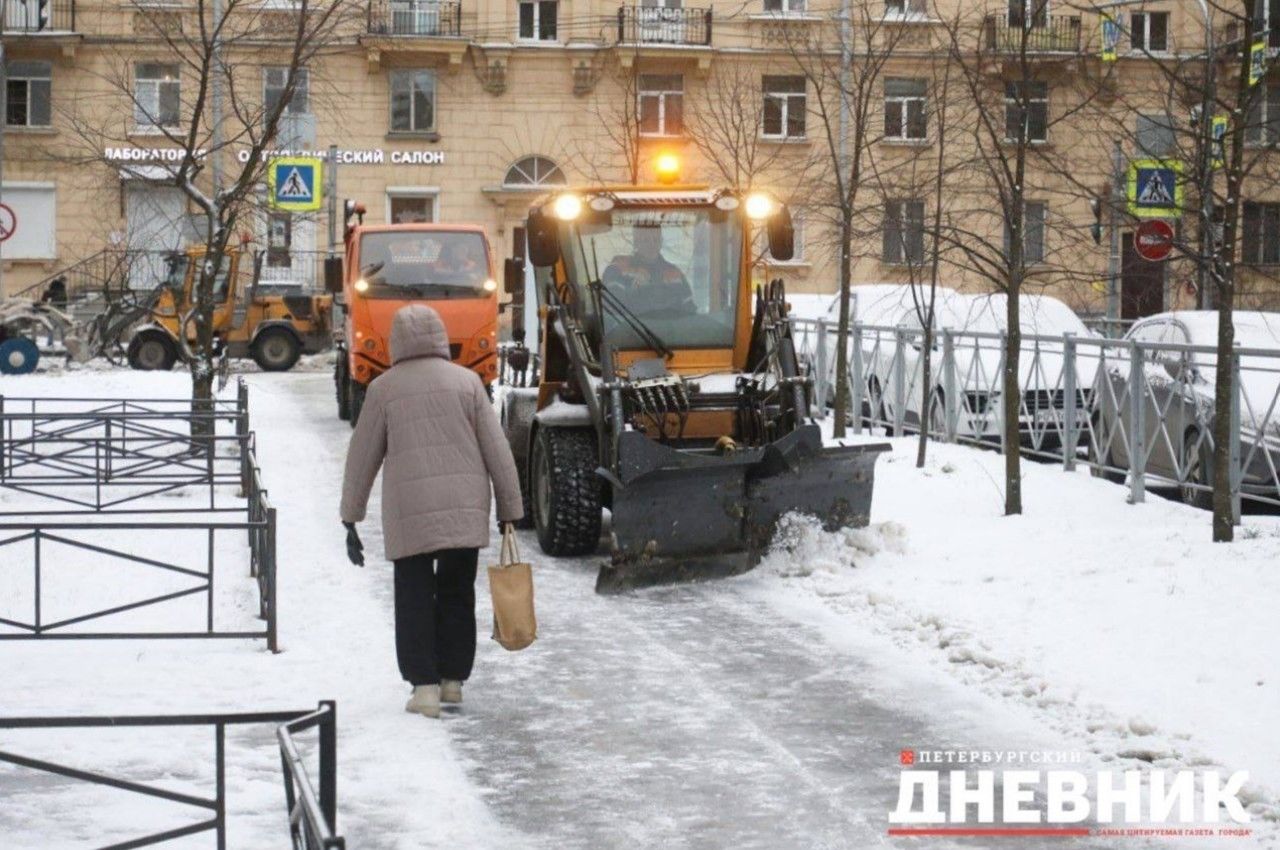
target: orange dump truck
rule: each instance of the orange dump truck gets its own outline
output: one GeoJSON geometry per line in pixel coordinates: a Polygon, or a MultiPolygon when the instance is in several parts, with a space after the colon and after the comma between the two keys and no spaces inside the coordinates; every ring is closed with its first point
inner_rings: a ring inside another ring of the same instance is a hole
{"type": "Polygon", "coordinates": [[[345,319],[338,334],[335,379],[339,418],[356,423],[369,384],[391,365],[389,339],[393,315],[403,306],[425,302],[439,313],[449,331],[451,360],[477,372],[487,387],[497,376],[498,288],[493,275],[493,255],[482,227],[457,224],[421,224],[363,225],[363,207],[349,203],[341,286],[345,319]]]}

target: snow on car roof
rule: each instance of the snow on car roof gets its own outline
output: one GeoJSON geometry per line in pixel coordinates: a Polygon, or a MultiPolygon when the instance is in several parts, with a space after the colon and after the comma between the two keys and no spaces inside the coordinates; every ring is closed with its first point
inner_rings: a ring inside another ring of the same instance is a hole
{"type": "MultiPolygon", "coordinates": [[[[929,287],[906,284],[875,284],[855,284],[851,289],[851,313],[855,321],[870,325],[896,324],[901,320],[904,312],[914,308],[912,289],[920,297],[927,298],[929,287]]],[[[788,300],[792,308],[791,314],[796,318],[836,320],[839,315],[839,295],[834,293],[818,294],[789,294],[788,300]]],[[[937,291],[939,304],[956,293],[952,288],[938,286],[937,291]]]]}
{"type": "MultiPolygon", "coordinates": [[[[1049,295],[1019,295],[1019,321],[1022,332],[1040,335],[1058,335],[1064,333],[1074,333],[1080,336],[1092,335],[1081,319],[1063,302],[1049,295]]],[[[974,332],[1002,332],[1006,327],[1007,295],[1002,293],[974,294],[960,293],[946,305],[954,313],[939,322],[943,327],[974,332]]]]}
{"type": "MultiPolygon", "coordinates": [[[[1232,312],[1236,342],[1243,348],[1280,348],[1280,313],[1237,310],[1232,312]]],[[[1148,318],[1152,319],[1171,318],[1186,327],[1193,345],[1212,345],[1216,343],[1218,331],[1218,312],[1213,310],[1187,310],[1165,312],[1148,318]]]]}

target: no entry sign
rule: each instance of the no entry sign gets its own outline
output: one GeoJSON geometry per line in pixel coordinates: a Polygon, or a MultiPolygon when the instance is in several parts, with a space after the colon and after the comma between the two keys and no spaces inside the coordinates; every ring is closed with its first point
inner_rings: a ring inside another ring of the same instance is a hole
{"type": "Polygon", "coordinates": [[[1153,262],[1158,262],[1167,259],[1172,250],[1174,235],[1173,228],[1164,220],[1153,219],[1141,223],[1137,229],[1134,236],[1135,249],[1143,259],[1153,262]]]}
{"type": "Polygon", "coordinates": [[[13,209],[6,204],[0,203],[0,243],[7,240],[15,233],[17,222],[16,215],[13,209]]]}

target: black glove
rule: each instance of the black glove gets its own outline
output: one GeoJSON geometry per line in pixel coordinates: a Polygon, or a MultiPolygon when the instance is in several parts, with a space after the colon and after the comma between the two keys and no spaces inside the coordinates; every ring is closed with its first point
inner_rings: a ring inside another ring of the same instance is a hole
{"type": "Polygon", "coordinates": [[[362,567],[364,566],[363,546],[354,523],[344,522],[343,524],[347,531],[346,541],[347,555],[352,564],[362,567]]]}

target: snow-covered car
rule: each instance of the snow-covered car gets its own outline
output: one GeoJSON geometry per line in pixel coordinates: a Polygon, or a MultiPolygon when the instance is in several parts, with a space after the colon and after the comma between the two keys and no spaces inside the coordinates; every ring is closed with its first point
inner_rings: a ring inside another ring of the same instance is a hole
{"type": "MultiPolygon", "coordinates": [[[[1068,404],[1063,336],[1070,333],[1081,339],[1095,336],[1072,310],[1056,298],[1042,295],[1020,296],[1020,327],[1024,338],[1019,359],[1020,408],[1019,423],[1022,444],[1036,450],[1060,448],[1068,409],[1073,410],[1075,425],[1082,431],[1087,418],[1098,359],[1092,349],[1078,349],[1074,363],[1076,387],[1074,404],[1068,404]]],[[[1005,294],[964,294],[949,292],[937,299],[935,328],[955,331],[954,355],[956,435],[963,438],[1000,440],[1003,353],[998,335],[1006,329],[1007,303],[1005,294]]],[[[904,328],[907,342],[899,349],[895,334],[882,329],[864,336],[863,347],[868,359],[867,390],[873,412],[893,428],[900,421],[906,429],[918,428],[922,420],[925,395],[920,318],[913,306],[887,324],[904,328]],[[899,395],[902,399],[902,411],[897,410],[899,395]]],[[[946,427],[946,384],[943,343],[939,332],[929,354],[934,401],[928,412],[931,432],[942,433],[946,427]]]]}
{"type": "MultiPolygon", "coordinates": [[[[1146,453],[1145,467],[1147,474],[1176,483],[1186,503],[1208,507],[1211,498],[1212,432],[1215,419],[1216,353],[1155,346],[1215,347],[1218,335],[1217,311],[1172,311],[1144,318],[1132,327],[1124,338],[1153,347],[1143,349],[1142,432],[1146,453]]],[[[1280,498],[1280,322],[1280,312],[1234,311],[1235,341],[1241,349],[1275,351],[1274,356],[1241,355],[1240,453],[1243,467],[1242,494],[1280,498]]],[[[1094,423],[1095,437],[1090,445],[1092,460],[1123,469],[1129,466],[1128,437],[1132,423],[1129,364],[1123,357],[1108,361],[1105,377],[1110,389],[1100,392],[1094,423]]]]}

